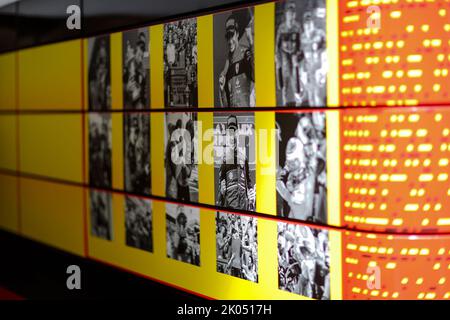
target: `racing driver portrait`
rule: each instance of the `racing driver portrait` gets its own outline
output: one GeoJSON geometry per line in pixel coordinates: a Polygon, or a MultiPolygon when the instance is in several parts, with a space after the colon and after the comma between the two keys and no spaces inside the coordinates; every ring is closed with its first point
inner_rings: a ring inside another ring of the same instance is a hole
{"type": "Polygon", "coordinates": [[[255,211],[255,194],[256,196],[255,184],[252,180],[249,165],[249,147],[248,136],[240,137],[238,119],[235,115],[229,115],[226,121],[225,145],[223,147],[223,152],[218,173],[216,190],[218,189],[216,203],[218,206],[242,210],[255,211]],[[238,141],[245,140],[244,146],[238,141]]]}
{"type": "Polygon", "coordinates": [[[215,41],[220,43],[215,43],[215,66],[218,73],[216,77],[219,100],[216,105],[220,107],[255,107],[255,101],[254,55],[254,21],[252,9],[246,9],[222,14],[215,17],[221,21],[216,21],[215,26],[215,41]],[[226,46],[224,47],[223,39],[225,40],[226,46]]]}

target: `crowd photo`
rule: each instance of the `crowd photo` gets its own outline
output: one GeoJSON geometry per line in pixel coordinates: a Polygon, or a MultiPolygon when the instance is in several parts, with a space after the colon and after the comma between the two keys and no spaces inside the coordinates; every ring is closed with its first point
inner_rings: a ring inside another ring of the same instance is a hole
{"type": "Polygon", "coordinates": [[[91,235],[105,240],[112,240],[112,196],[110,193],[101,191],[94,190],[90,190],[90,215],[91,231],[91,235]]]}
{"type": "Polygon", "coordinates": [[[142,28],[123,32],[122,43],[123,69],[123,91],[124,109],[146,109],[150,108],[150,74],[149,43],[149,35],[148,28],[142,28]]]}
{"type": "Polygon", "coordinates": [[[198,155],[197,118],[197,113],[178,113],[172,112],[165,115],[165,158],[166,190],[166,196],[172,199],[189,202],[198,202],[198,155]]]}
{"type": "Polygon", "coordinates": [[[252,217],[241,215],[217,212],[216,217],[216,245],[217,267],[218,272],[254,282],[258,282],[258,252],[257,229],[257,219],[252,217]]]}
{"type": "Polygon", "coordinates": [[[247,8],[214,15],[214,70],[215,106],[220,107],[255,107],[255,76],[254,53],[254,8],[247,8]]]}
{"type": "Polygon", "coordinates": [[[312,112],[308,113],[276,113],[276,123],[278,142],[276,189],[277,193],[277,215],[309,222],[327,223],[327,187],[326,132],[326,116],[324,112],[312,112]]]}
{"type": "Polygon", "coordinates": [[[330,268],[329,245],[328,231],[324,230],[307,227],[302,225],[278,222],[278,262],[279,288],[283,290],[298,294],[307,297],[320,300],[330,300],[330,268]]]}
{"type": "Polygon", "coordinates": [[[125,222],[126,244],[128,246],[151,252],[153,252],[152,221],[152,204],[150,200],[129,196],[125,196],[125,222]]]}
{"type": "Polygon", "coordinates": [[[89,113],[88,117],[89,121],[89,182],[90,186],[101,188],[112,188],[112,143],[111,120],[111,115],[104,113],[89,113]]]}
{"type": "Polygon", "coordinates": [[[276,30],[275,41],[276,94],[278,106],[325,107],[327,102],[326,95],[326,89],[328,66],[326,47],[326,7],[325,0],[286,0],[276,2],[276,9],[275,26],[276,30]]]}
{"type": "Polygon", "coordinates": [[[222,207],[250,211],[255,211],[256,203],[256,177],[255,140],[254,113],[240,113],[236,115],[228,113],[216,113],[214,116],[214,153],[215,175],[215,185],[216,205],[222,207]]]}
{"type": "Polygon", "coordinates": [[[167,257],[193,265],[200,266],[200,209],[191,207],[167,203],[166,204],[166,217],[167,251],[167,257]]]}
{"type": "Polygon", "coordinates": [[[197,59],[197,22],[196,18],[192,18],[164,24],[163,46],[164,54],[164,79],[165,107],[198,107],[198,101],[197,59]]]}
{"type": "Polygon", "coordinates": [[[92,111],[100,111],[109,110],[111,107],[111,72],[110,49],[110,39],[109,35],[105,35],[88,39],[88,109],[92,111]]]}
{"type": "Polygon", "coordinates": [[[151,191],[150,148],[150,115],[145,113],[126,113],[123,115],[124,127],[124,178],[125,190],[133,193],[149,195],[151,191]]]}

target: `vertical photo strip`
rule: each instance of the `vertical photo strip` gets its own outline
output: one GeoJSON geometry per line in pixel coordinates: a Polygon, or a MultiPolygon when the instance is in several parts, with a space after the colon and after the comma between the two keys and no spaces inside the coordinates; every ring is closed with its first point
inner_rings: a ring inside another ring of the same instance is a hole
{"type": "Polygon", "coordinates": [[[112,128],[111,115],[107,113],[95,113],[91,112],[88,116],[89,126],[89,132],[88,136],[89,142],[89,185],[92,187],[103,188],[107,189],[112,187],[112,128]]]}
{"type": "Polygon", "coordinates": [[[255,73],[254,50],[254,7],[233,11],[229,11],[214,15],[213,21],[214,35],[214,80],[215,102],[216,107],[255,107],[255,73]]]}
{"type": "Polygon", "coordinates": [[[297,294],[314,299],[323,300],[330,300],[330,267],[329,244],[329,236],[327,230],[311,228],[301,225],[278,222],[278,265],[279,289],[297,294]]]}
{"type": "Polygon", "coordinates": [[[327,107],[327,81],[328,63],[326,45],[326,0],[286,0],[276,2],[275,7],[275,57],[277,106],[298,107],[327,107]]]}
{"type": "Polygon", "coordinates": [[[167,257],[173,259],[194,265],[200,266],[200,209],[187,206],[166,203],[166,215],[167,257]]]}
{"type": "Polygon", "coordinates": [[[153,253],[153,221],[152,204],[151,200],[130,196],[125,196],[125,223],[126,245],[132,247],[153,253]]]}
{"type": "Polygon", "coordinates": [[[91,111],[103,111],[111,109],[111,70],[110,47],[110,39],[109,35],[105,35],[88,39],[88,109],[91,111]]]}
{"type": "Polygon", "coordinates": [[[191,18],[165,24],[163,38],[164,62],[164,95],[165,107],[169,108],[178,107],[198,107],[198,90],[197,67],[197,18],[191,18]]]}
{"type": "Polygon", "coordinates": [[[257,283],[258,281],[258,248],[257,225],[257,219],[253,217],[226,213],[221,212],[217,212],[216,217],[216,244],[217,272],[229,275],[257,283]]]}
{"type": "Polygon", "coordinates": [[[133,109],[135,110],[150,109],[150,45],[148,28],[142,28],[123,32],[122,36],[123,78],[123,105],[124,109],[133,109]]]}
{"type": "Polygon", "coordinates": [[[90,193],[90,213],[91,235],[102,239],[111,241],[113,237],[112,224],[112,197],[111,193],[102,191],[92,190],[91,188],[90,193]]]}
{"type": "Polygon", "coordinates": [[[165,113],[165,165],[166,197],[179,201],[190,202],[198,202],[199,197],[198,174],[198,158],[197,113],[190,113],[186,112],[180,113],[175,112],[165,113]]]}
{"type": "Polygon", "coordinates": [[[125,191],[137,194],[146,195],[151,195],[151,177],[150,154],[151,147],[150,144],[150,114],[141,112],[128,112],[123,114],[124,127],[124,179],[125,191]]]}
{"type": "Polygon", "coordinates": [[[219,112],[214,114],[214,166],[216,205],[220,207],[248,211],[256,211],[256,165],[255,142],[255,130],[254,113],[238,113],[236,114],[219,112]]]}
{"type": "Polygon", "coordinates": [[[283,113],[276,113],[276,125],[278,142],[277,157],[276,191],[277,197],[277,214],[282,217],[318,223],[327,224],[327,190],[326,125],[326,112],[292,113],[283,113]]]}

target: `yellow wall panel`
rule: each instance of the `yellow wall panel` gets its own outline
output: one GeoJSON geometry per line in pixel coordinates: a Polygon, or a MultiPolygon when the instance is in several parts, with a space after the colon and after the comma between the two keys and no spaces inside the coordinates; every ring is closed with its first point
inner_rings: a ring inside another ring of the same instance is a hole
{"type": "Polygon", "coordinates": [[[256,167],[256,211],[262,213],[276,215],[276,192],[275,188],[276,184],[276,165],[277,161],[276,150],[275,119],[275,112],[255,112],[255,119],[256,141],[256,157],[258,165],[256,167]]]}
{"type": "Polygon", "coordinates": [[[215,212],[207,209],[200,211],[200,266],[196,266],[166,257],[166,237],[165,202],[159,201],[153,201],[153,233],[154,249],[153,253],[125,246],[124,196],[120,194],[113,194],[113,240],[109,241],[95,237],[89,234],[89,256],[94,259],[115,265],[120,267],[169,284],[213,298],[224,299],[306,299],[302,296],[283,291],[278,289],[277,262],[277,222],[270,219],[258,219],[258,234],[259,284],[216,272],[216,239],[215,212]]]}
{"type": "Polygon", "coordinates": [[[120,113],[113,113],[111,117],[112,125],[112,185],[114,189],[124,190],[124,185],[123,148],[123,115],[120,113]]]}
{"type": "Polygon", "coordinates": [[[164,67],[163,63],[164,59],[163,44],[163,24],[154,26],[150,27],[150,45],[151,49],[150,58],[150,66],[151,78],[150,82],[151,86],[151,108],[164,108],[164,67]]]}
{"type": "Polygon", "coordinates": [[[16,135],[17,137],[16,126],[17,122],[16,115],[0,115],[0,169],[16,170],[17,162],[16,164],[17,156],[17,146],[16,135]]]}
{"type": "Polygon", "coordinates": [[[19,107],[22,109],[55,109],[59,110],[64,109],[81,109],[82,105],[82,71],[81,67],[82,49],[81,40],[73,40],[19,51],[19,107]]]}
{"type": "Polygon", "coordinates": [[[152,195],[157,196],[165,196],[165,173],[164,152],[165,154],[164,145],[164,141],[165,137],[164,134],[165,130],[164,126],[165,114],[157,112],[159,113],[152,113],[150,118],[151,124],[150,123],[151,135],[151,151],[150,155],[151,171],[151,177],[152,195]]]}
{"type": "Polygon", "coordinates": [[[340,149],[340,135],[336,133],[340,132],[340,118],[338,110],[326,112],[326,133],[327,171],[327,200],[328,216],[327,220],[329,225],[340,226],[341,222],[340,210],[341,196],[340,191],[341,185],[340,178],[341,180],[340,149]]]}
{"type": "Polygon", "coordinates": [[[62,114],[58,115],[53,114],[49,115],[20,115],[20,167],[21,171],[55,178],[77,182],[82,182],[82,114],[62,114]]]}
{"type": "Polygon", "coordinates": [[[199,202],[204,204],[215,205],[214,174],[214,163],[213,146],[214,142],[213,129],[213,113],[207,112],[200,112],[198,115],[198,131],[203,137],[199,142],[199,161],[201,161],[198,168],[199,198],[199,202]]]}
{"type": "Polygon", "coordinates": [[[342,281],[342,232],[335,230],[330,230],[329,233],[330,255],[330,291],[331,299],[336,300],[341,300],[343,292],[342,281]]]}
{"type": "Polygon", "coordinates": [[[111,101],[112,109],[123,109],[123,82],[122,71],[123,73],[122,64],[122,33],[115,33],[110,36],[111,63],[111,101]]]}
{"type": "Polygon", "coordinates": [[[259,107],[272,107],[276,105],[275,80],[275,3],[268,3],[259,6],[255,6],[255,84],[256,106],[259,107]]]}
{"type": "Polygon", "coordinates": [[[16,53],[8,53],[6,54],[1,54],[0,57],[0,110],[14,110],[16,107],[16,53]]]}
{"type": "Polygon", "coordinates": [[[327,0],[326,3],[327,9],[326,28],[327,40],[326,38],[327,46],[328,65],[327,88],[327,105],[330,107],[334,107],[339,106],[339,63],[340,65],[339,56],[339,41],[338,34],[339,30],[338,9],[338,1],[332,0],[327,0]]]}
{"type": "Polygon", "coordinates": [[[20,187],[21,192],[20,197],[22,229],[23,235],[61,249],[80,255],[84,255],[84,232],[83,189],[78,187],[30,179],[21,178],[20,187]]]}
{"type": "Polygon", "coordinates": [[[18,200],[18,191],[17,186],[18,182],[18,178],[14,176],[4,175],[0,175],[0,201],[1,205],[0,212],[0,228],[10,231],[14,232],[18,232],[18,227],[19,222],[17,202],[18,200]]]}
{"type": "Polygon", "coordinates": [[[214,68],[213,63],[213,15],[208,15],[197,18],[198,38],[198,92],[199,90],[198,99],[199,107],[214,107],[214,77],[213,72],[214,68]]]}

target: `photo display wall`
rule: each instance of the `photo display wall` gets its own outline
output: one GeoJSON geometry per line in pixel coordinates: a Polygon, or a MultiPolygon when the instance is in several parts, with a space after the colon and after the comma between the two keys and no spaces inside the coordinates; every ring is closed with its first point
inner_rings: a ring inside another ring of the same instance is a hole
{"type": "Polygon", "coordinates": [[[83,255],[202,296],[221,299],[450,299],[449,233],[450,229],[448,169],[450,145],[450,98],[446,89],[450,64],[448,33],[449,3],[413,3],[403,0],[381,3],[381,26],[366,23],[375,16],[365,12],[369,6],[365,1],[283,0],[119,32],[81,40],[83,77],[82,142],[81,148],[84,227],[78,231],[86,234],[83,255]],[[431,23],[423,12],[436,17],[431,23]]]}

